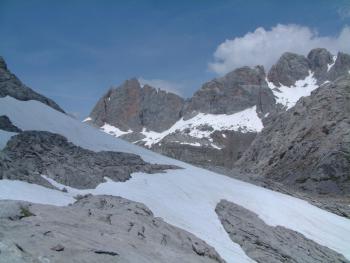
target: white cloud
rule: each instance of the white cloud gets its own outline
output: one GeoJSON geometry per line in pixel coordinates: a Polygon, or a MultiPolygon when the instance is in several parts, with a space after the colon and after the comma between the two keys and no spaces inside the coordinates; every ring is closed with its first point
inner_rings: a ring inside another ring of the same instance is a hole
{"type": "Polygon", "coordinates": [[[295,25],[285,25],[279,24],[269,30],[259,27],[253,32],[249,32],[242,37],[237,37],[231,40],[227,40],[218,46],[214,54],[214,61],[209,64],[209,69],[214,72],[221,75],[226,73],[238,67],[247,66],[263,65],[267,70],[277,61],[281,54],[287,51],[305,55],[313,48],[320,47],[327,48],[330,52],[335,53],[339,51],[350,52],[350,27],[345,26],[337,36],[319,36],[318,33],[305,26],[295,25]]]}
{"type": "Polygon", "coordinates": [[[139,81],[142,86],[146,84],[155,88],[159,88],[159,89],[174,93],[181,96],[181,90],[183,89],[183,85],[176,83],[175,83],[160,79],[146,79],[141,77],[137,79],[139,80],[139,81]]]}

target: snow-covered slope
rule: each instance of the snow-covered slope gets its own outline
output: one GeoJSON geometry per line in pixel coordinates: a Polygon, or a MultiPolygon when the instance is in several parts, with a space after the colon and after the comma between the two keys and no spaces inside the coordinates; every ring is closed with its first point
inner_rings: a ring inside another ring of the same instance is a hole
{"type": "MultiPolygon", "coordinates": [[[[254,262],[247,257],[239,246],[231,241],[221,224],[214,210],[216,205],[221,199],[225,199],[247,208],[255,213],[268,224],[274,226],[280,225],[299,232],[318,243],[326,246],[342,254],[350,260],[350,220],[338,216],[315,207],[304,201],[230,178],[171,159],[113,137],[83,123],[77,121],[37,101],[19,101],[10,97],[0,98],[0,112],[10,118],[14,125],[24,130],[43,130],[62,134],[75,144],[85,148],[97,151],[104,150],[120,151],[138,154],[146,161],[154,163],[171,164],[180,166],[185,169],[170,170],[166,173],[154,174],[136,173],[128,182],[118,183],[110,181],[99,185],[96,189],[82,190],[68,188],[68,193],[51,190],[31,184],[19,182],[0,181],[0,198],[7,198],[32,201],[43,203],[66,205],[71,202],[74,195],[78,193],[109,194],[123,197],[146,204],[153,211],[155,215],[161,217],[167,222],[191,232],[215,248],[220,255],[229,263],[234,262],[254,262]],[[36,197],[32,198],[34,192],[36,197]]],[[[0,135],[1,144],[5,144],[6,137],[0,135]]]]}
{"type": "MultiPolygon", "coordinates": [[[[254,106],[233,114],[211,114],[199,113],[195,116],[187,120],[181,119],[174,124],[171,128],[163,132],[159,133],[152,131],[143,130],[142,133],[145,137],[141,141],[145,142],[145,146],[150,147],[154,144],[158,143],[166,136],[176,132],[184,133],[185,132],[191,137],[200,139],[205,138],[209,140],[212,140],[210,135],[216,131],[228,130],[229,131],[254,132],[260,132],[263,127],[262,121],[258,116],[256,110],[256,106],[254,106]],[[205,126],[210,127],[209,129],[204,129],[205,126]],[[186,132],[187,129],[190,132],[186,132]]],[[[104,130],[104,126],[100,128],[104,130]]]]}
{"type": "Polygon", "coordinates": [[[309,74],[305,79],[299,80],[297,80],[294,85],[290,87],[281,85],[280,87],[276,87],[273,83],[266,80],[268,84],[268,85],[272,90],[276,98],[276,102],[282,105],[287,109],[289,109],[295,105],[298,100],[302,97],[305,97],[310,95],[312,91],[319,87],[319,85],[317,85],[317,81],[314,77],[314,73],[310,71],[309,70],[309,74]]]}

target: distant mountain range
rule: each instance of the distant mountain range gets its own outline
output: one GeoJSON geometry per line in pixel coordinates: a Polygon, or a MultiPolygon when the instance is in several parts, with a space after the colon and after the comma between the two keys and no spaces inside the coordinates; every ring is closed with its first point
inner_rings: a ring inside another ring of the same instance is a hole
{"type": "Polygon", "coordinates": [[[116,136],[174,158],[202,166],[215,166],[231,168],[250,146],[254,139],[278,114],[292,108],[301,97],[309,96],[315,89],[342,76],[349,76],[350,66],[350,55],[343,53],[333,55],[325,49],[318,48],[310,51],[307,57],[289,52],[283,54],[267,74],[262,66],[238,68],[222,77],[207,82],[189,99],[184,99],[175,94],[154,88],[148,85],[141,86],[137,79],[129,79],[117,88],[110,89],[97,103],[90,115],[85,121],[100,128],[111,135],[116,136]]]}

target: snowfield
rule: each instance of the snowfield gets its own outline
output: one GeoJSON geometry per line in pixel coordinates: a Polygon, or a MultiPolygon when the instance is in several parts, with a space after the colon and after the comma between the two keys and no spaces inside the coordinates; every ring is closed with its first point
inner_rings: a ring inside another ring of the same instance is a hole
{"type": "MultiPolygon", "coordinates": [[[[0,98],[0,112],[10,118],[14,125],[24,130],[43,130],[61,134],[75,144],[88,149],[97,151],[104,150],[112,150],[138,154],[147,162],[178,165],[185,169],[170,170],[166,173],[154,174],[135,173],[130,180],[120,183],[109,180],[99,185],[96,189],[82,190],[67,187],[68,193],[53,190],[32,184],[16,181],[0,180],[0,199],[6,199],[25,200],[40,203],[58,205],[66,205],[72,202],[75,195],[79,193],[108,194],[122,197],[143,203],[151,209],[155,216],[161,217],[167,222],[190,232],[202,239],[215,248],[218,253],[229,263],[238,262],[253,262],[236,243],[232,242],[222,226],[214,210],[218,202],[222,199],[226,199],[244,207],[259,215],[264,222],[272,226],[280,225],[296,231],[320,244],[328,247],[342,254],[350,260],[350,220],[317,208],[302,200],[224,176],[174,160],[113,137],[85,124],[71,118],[37,101],[19,101],[10,97],[0,98]]],[[[1,145],[5,144],[9,136],[0,136],[1,145]]],[[[56,186],[63,187],[50,179],[56,186]]]]}
{"type": "Polygon", "coordinates": [[[188,135],[192,137],[200,139],[205,138],[210,138],[210,135],[216,131],[227,130],[246,132],[259,132],[262,130],[263,126],[261,119],[258,116],[256,112],[256,106],[252,107],[244,110],[230,115],[224,114],[213,114],[199,113],[195,116],[189,119],[185,120],[183,118],[176,122],[172,127],[167,130],[163,132],[147,131],[145,128],[141,133],[146,137],[141,140],[145,142],[145,146],[150,147],[155,144],[161,141],[164,137],[177,131],[182,132],[189,129],[188,135]],[[206,126],[211,127],[211,130],[204,129],[202,128],[206,126]]]}
{"type": "Polygon", "coordinates": [[[312,91],[319,87],[317,84],[317,80],[313,77],[313,73],[310,71],[308,76],[305,79],[296,81],[294,85],[290,87],[281,85],[280,87],[276,87],[272,82],[270,82],[266,79],[267,82],[269,87],[273,92],[275,96],[276,100],[276,102],[281,104],[287,108],[285,109],[289,109],[295,105],[298,100],[302,97],[305,97],[310,95],[312,91]]]}

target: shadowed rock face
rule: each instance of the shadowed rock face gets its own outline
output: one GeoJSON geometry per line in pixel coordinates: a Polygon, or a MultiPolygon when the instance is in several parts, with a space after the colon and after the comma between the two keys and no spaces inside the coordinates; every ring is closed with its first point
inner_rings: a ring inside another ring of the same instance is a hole
{"type": "Polygon", "coordinates": [[[302,234],[280,226],[273,227],[268,225],[254,213],[240,206],[223,199],[216,207],[215,211],[223,225],[233,242],[238,243],[249,257],[259,263],[266,263],[264,262],[275,263],[285,262],[294,263],[312,263],[317,262],[324,263],[335,262],[342,263],[349,262],[340,254],[326,247],[320,245],[311,240],[306,238],[302,234]]]}
{"type": "Polygon", "coordinates": [[[140,156],[133,154],[107,151],[95,152],[76,146],[60,135],[47,132],[37,131],[25,131],[11,138],[1,153],[0,158],[0,179],[22,180],[52,188],[51,184],[40,175],[45,175],[62,184],[76,188],[82,189],[87,188],[94,188],[100,183],[105,181],[104,176],[116,181],[125,181],[132,177],[129,175],[134,172],[143,172],[152,173],[161,172],[167,169],[175,168],[174,166],[166,165],[149,164],[143,161],[140,156]]]}
{"type": "Polygon", "coordinates": [[[14,125],[12,123],[9,118],[5,115],[1,115],[3,116],[0,116],[0,129],[3,130],[11,132],[21,132],[21,129],[20,129],[14,125]]]}
{"type": "Polygon", "coordinates": [[[183,230],[166,223],[162,219],[154,217],[152,212],[145,205],[119,197],[107,196],[93,196],[89,195],[82,198],[72,205],[65,207],[60,207],[27,203],[15,201],[0,201],[0,234],[1,262],[73,262],[99,262],[112,263],[116,262],[135,263],[161,263],[165,262],[174,263],[182,262],[187,263],[224,263],[215,250],[204,242],[193,235],[183,230]]]}
{"type": "Polygon", "coordinates": [[[339,77],[343,75],[350,75],[350,55],[345,53],[339,52],[337,56],[337,58],[332,68],[329,70],[328,75],[330,80],[335,80],[339,77]]]}
{"type": "Polygon", "coordinates": [[[126,131],[130,129],[134,131],[141,131],[143,127],[159,132],[169,128],[180,118],[182,108],[184,103],[184,99],[172,93],[156,89],[147,85],[145,85],[142,89],[137,79],[130,79],[118,88],[111,89],[97,103],[90,115],[92,122],[98,126],[101,126],[105,123],[112,125],[126,131]]]}
{"type": "Polygon", "coordinates": [[[294,85],[295,81],[302,79],[309,75],[310,65],[309,67],[309,62],[304,56],[288,52],[285,52],[280,58],[275,65],[272,66],[268,74],[268,78],[270,82],[272,82],[275,86],[279,87],[281,84],[285,86],[290,86],[294,85]]]}
{"type": "Polygon", "coordinates": [[[258,173],[265,177],[281,183],[288,186],[321,194],[350,195],[350,75],[323,85],[312,93],[311,96],[303,98],[291,109],[278,115],[265,127],[242,157],[237,163],[237,166],[248,172],[258,173]]]}
{"type": "Polygon", "coordinates": [[[327,80],[328,69],[328,65],[332,64],[333,62],[333,57],[331,53],[327,50],[322,48],[317,48],[312,50],[311,50],[307,56],[307,58],[309,61],[310,71],[314,72],[314,76],[318,81],[320,84],[327,80]]]}
{"type": "Polygon", "coordinates": [[[0,97],[10,96],[16,99],[25,101],[30,100],[36,100],[41,102],[59,111],[65,113],[54,101],[43,96],[39,94],[23,84],[16,76],[9,71],[5,62],[1,56],[0,59],[0,97]]]}
{"type": "Polygon", "coordinates": [[[233,71],[221,78],[215,79],[204,84],[201,89],[195,93],[184,110],[184,115],[193,115],[193,113],[199,112],[217,114],[231,114],[253,106],[257,105],[257,111],[260,112],[265,113],[270,111],[275,103],[275,100],[272,91],[269,89],[265,80],[266,76],[263,67],[259,66],[253,68],[243,67],[233,71]]]}

